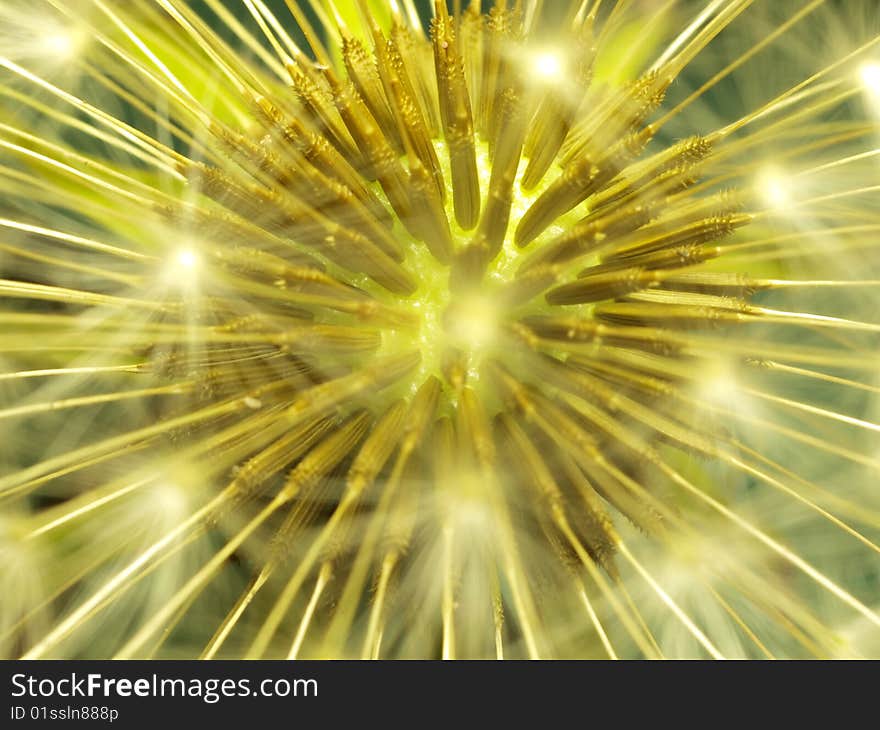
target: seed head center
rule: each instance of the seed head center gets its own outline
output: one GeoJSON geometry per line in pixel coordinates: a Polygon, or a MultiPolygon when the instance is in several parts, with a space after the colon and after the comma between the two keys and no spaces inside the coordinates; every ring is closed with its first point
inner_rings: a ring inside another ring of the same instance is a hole
{"type": "MultiPolygon", "coordinates": [[[[398,354],[415,349],[421,353],[422,363],[411,384],[414,389],[430,374],[449,380],[457,369],[473,384],[479,381],[481,364],[489,358],[497,357],[505,351],[505,321],[509,318],[500,296],[506,286],[516,279],[518,269],[533,247],[521,248],[515,244],[513,232],[521,218],[545,188],[546,182],[532,190],[525,191],[520,184],[526,166],[525,161],[520,166],[513,186],[509,222],[503,243],[480,277],[464,286],[456,283],[455,265],[438,261],[425,246],[414,240],[408,248],[405,265],[420,283],[418,289],[401,303],[412,313],[415,324],[412,330],[388,330],[383,337],[383,352],[398,354]]],[[[446,211],[456,250],[459,254],[473,244],[480,231],[480,226],[470,229],[462,228],[457,222],[453,206],[453,191],[448,189],[446,199],[446,211]]],[[[487,144],[478,141],[475,148],[480,188],[485,198],[492,172],[492,163],[487,144]]],[[[536,242],[556,236],[583,213],[583,205],[549,228],[536,242]]],[[[448,150],[444,142],[434,140],[435,148],[446,180],[451,179],[448,150]]],[[[542,308],[540,303],[532,303],[531,308],[542,308]]]]}

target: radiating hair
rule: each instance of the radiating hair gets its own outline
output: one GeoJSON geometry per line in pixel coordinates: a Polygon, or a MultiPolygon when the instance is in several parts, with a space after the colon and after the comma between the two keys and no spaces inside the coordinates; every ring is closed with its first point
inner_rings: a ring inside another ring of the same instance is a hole
{"type": "Polygon", "coordinates": [[[229,0],[47,1],[5,4],[0,14],[0,389],[0,651],[12,657],[848,657],[880,654],[878,371],[880,31],[872,2],[582,0],[570,5],[528,0],[461,3],[229,0]]]}

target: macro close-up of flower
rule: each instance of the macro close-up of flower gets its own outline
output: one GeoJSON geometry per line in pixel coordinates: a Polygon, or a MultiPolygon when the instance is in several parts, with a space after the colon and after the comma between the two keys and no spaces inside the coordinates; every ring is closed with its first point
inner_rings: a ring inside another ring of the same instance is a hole
{"type": "Polygon", "coordinates": [[[313,659],[537,659],[880,658],[880,4],[873,0],[150,0],[0,0],[0,658],[313,659]]]}

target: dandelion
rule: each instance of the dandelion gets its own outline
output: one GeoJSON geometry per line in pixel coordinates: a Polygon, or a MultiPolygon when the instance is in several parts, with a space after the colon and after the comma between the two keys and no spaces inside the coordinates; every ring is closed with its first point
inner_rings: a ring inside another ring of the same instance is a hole
{"type": "Polygon", "coordinates": [[[3,558],[0,651],[12,657],[855,657],[875,654],[880,634],[878,335],[878,19],[872,3],[712,1],[700,2],[453,3],[225,0],[143,2],[8,3],[0,37],[0,298],[0,554],[3,558]]]}

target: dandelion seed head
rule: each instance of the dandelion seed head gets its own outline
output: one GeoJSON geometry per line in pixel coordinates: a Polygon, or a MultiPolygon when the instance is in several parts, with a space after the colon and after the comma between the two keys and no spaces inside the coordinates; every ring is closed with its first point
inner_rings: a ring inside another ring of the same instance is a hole
{"type": "Polygon", "coordinates": [[[496,336],[498,317],[497,308],[487,296],[477,294],[463,297],[461,301],[456,301],[451,309],[445,313],[446,329],[452,341],[472,351],[479,351],[491,344],[496,336]]]}
{"type": "Polygon", "coordinates": [[[876,308],[867,305],[876,290],[873,124],[850,101],[874,86],[867,45],[818,70],[802,51],[823,16],[818,3],[762,9],[726,1],[692,7],[582,3],[559,15],[501,1],[484,13],[479,2],[453,14],[440,2],[424,28],[412,3],[378,3],[374,23],[336,6],[261,3],[192,5],[85,2],[59,15],[88,31],[81,41],[44,28],[45,53],[81,69],[84,80],[60,79],[37,61],[6,63],[2,102],[27,106],[0,133],[1,236],[0,343],[8,387],[0,418],[20,432],[0,493],[28,516],[11,541],[35,561],[60,566],[0,623],[0,642],[23,656],[470,657],[835,656],[835,632],[849,613],[879,626],[869,574],[876,562],[880,506],[867,488],[876,469],[876,308]],[[32,610],[45,624],[25,631],[17,615],[32,610]]]}

